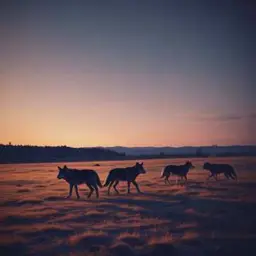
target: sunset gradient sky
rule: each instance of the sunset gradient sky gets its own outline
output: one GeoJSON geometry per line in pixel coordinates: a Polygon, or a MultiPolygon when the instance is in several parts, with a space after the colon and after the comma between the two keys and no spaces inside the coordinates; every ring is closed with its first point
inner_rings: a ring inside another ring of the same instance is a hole
{"type": "Polygon", "coordinates": [[[1,33],[0,52],[0,143],[48,145],[91,146],[158,146],[256,144],[256,138],[253,132],[256,128],[255,83],[255,50],[254,21],[255,7],[246,1],[149,1],[61,1],[62,5],[48,1],[1,1],[0,8],[1,33]]]}

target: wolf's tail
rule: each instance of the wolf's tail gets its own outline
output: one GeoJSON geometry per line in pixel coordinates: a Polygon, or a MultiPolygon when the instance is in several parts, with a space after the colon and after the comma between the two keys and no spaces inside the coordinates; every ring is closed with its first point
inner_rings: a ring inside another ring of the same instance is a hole
{"type": "Polygon", "coordinates": [[[99,177],[97,173],[96,176],[96,181],[97,185],[101,188],[103,187],[99,177]]]}
{"type": "Polygon", "coordinates": [[[104,185],[102,186],[107,187],[109,185],[112,179],[111,180],[111,175],[110,173],[107,177],[107,178],[104,185]]]}
{"type": "Polygon", "coordinates": [[[162,179],[165,175],[165,171],[166,167],[164,167],[161,172],[161,177],[162,179]]]}

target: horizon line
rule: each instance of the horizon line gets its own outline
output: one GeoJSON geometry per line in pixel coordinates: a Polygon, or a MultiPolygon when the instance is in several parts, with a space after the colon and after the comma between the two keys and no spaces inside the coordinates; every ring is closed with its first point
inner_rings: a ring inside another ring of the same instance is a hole
{"type": "Polygon", "coordinates": [[[232,144],[220,145],[216,144],[208,145],[201,145],[193,146],[189,145],[183,146],[172,146],[168,145],[162,146],[119,146],[121,145],[113,146],[77,146],[59,145],[43,145],[25,144],[8,144],[0,143],[0,146],[21,146],[40,147],[59,147],[78,148],[121,148],[183,148],[188,147],[192,148],[209,147],[245,147],[247,146],[252,147],[256,146],[256,144],[232,144]]]}

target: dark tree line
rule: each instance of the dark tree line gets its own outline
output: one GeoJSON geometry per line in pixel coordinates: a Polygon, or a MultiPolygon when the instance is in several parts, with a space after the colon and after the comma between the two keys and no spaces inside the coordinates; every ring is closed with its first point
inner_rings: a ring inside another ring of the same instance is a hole
{"type": "MultiPolygon", "coordinates": [[[[193,157],[207,157],[212,155],[209,151],[209,147],[200,147],[196,149],[194,153],[178,153],[168,154],[161,152],[158,154],[153,154],[149,155],[145,154],[135,155],[127,155],[124,153],[119,153],[113,150],[106,148],[99,147],[91,148],[75,148],[64,146],[41,146],[19,145],[6,145],[0,144],[0,164],[13,163],[28,163],[51,162],[64,162],[87,161],[115,160],[130,160],[139,159],[170,158],[193,157]]],[[[215,152],[215,156],[221,157],[236,156],[256,156],[256,146],[236,146],[239,150],[231,152],[232,146],[229,152],[215,152]]]]}
{"type": "Polygon", "coordinates": [[[74,161],[89,161],[112,160],[120,160],[125,158],[125,154],[113,151],[103,148],[75,148],[64,146],[42,146],[4,145],[0,145],[0,163],[16,163],[51,162],[74,161]]]}

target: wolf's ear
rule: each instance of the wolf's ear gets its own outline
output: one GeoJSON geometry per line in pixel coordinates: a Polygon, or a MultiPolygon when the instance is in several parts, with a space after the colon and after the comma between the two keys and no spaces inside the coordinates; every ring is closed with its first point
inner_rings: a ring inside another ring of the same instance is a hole
{"type": "Polygon", "coordinates": [[[61,167],[58,166],[58,169],[61,170],[61,167]]]}
{"type": "Polygon", "coordinates": [[[143,162],[141,162],[141,166],[143,166],[143,162]]]}
{"type": "Polygon", "coordinates": [[[64,166],[65,170],[67,167],[65,164],[64,166]]]}

